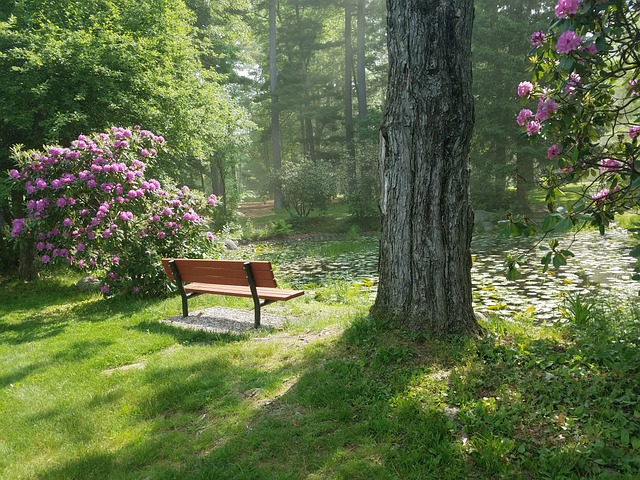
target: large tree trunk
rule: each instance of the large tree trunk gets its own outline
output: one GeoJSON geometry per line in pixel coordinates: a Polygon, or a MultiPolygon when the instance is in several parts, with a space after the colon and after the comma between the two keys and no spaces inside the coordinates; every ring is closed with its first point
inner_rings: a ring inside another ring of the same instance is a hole
{"type": "Polygon", "coordinates": [[[402,322],[406,328],[440,337],[454,333],[472,333],[480,330],[472,308],[471,262],[470,247],[473,224],[473,214],[469,197],[469,155],[473,121],[473,108],[471,62],[471,35],[473,19],[473,1],[462,0],[387,0],[388,16],[389,80],[385,112],[381,128],[382,210],[383,220],[380,254],[380,285],[372,314],[402,322]]]}

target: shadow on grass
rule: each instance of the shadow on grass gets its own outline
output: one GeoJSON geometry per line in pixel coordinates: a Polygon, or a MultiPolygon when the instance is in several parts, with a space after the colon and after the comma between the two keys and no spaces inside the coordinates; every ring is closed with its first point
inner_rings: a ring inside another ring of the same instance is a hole
{"type": "MultiPolygon", "coordinates": [[[[610,336],[592,349],[586,342],[590,335],[578,335],[574,344],[554,340],[523,338],[511,341],[457,339],[444,343],[413,338],[366,318],[358,320],[335,342],[310,344],[301,360],[285,360],[277,366],[251,366],[223,357],[213,357],[185,368],[174,365],[141,372],[142,388],[154,387],[147,397],[124,400],[130,402],[148,431],[143,441],[137,440],[111,452],[92,452],[39,473],[38,479],[76,478],[233,479],[282,479],[325,478],[369,479],[552,478],[634,478],[640,461],[620,432],[624,427],[632,438],[640,434],[640,426],[634,416],[640,395],[636,366],[622,370],[622,364],[639,356],[610,336]],[[255,399],[253,391],[271,391],[279,385],[286,387],[270,398],[255,399]]],[[[102,403],[114,402],[114,397],[103,398],[102,403]]],[[[637,339],[637,328],[627,339],[637,339]]]]}
{"type": "Polygon", "coordinates": [[[17,323],[0,323],[0,338],[3,343],[15,345],[32,342],[53,337],[63,332],[67,326],[67,322],[56,319],[46,320],[47,316],[43,315],[39,315],[30,320],[17,323]]]}
{"type": "Polygon", "coordinates": [[[58,278],[46,278],[29,282],[15,280],[11,282],[0,285],[0,298],[2,298],[2,302],[0,302],[0,318],[6,314],[27,312],[32,311],[36,312],[52,305],[62,305],[76,301],[80,298],[85,298],[88,294],[80,292],[74,285],[71,285],[58,278]]]}
{"type": "Polygon", "coordinates": [[[209,344],[239,342],[248,339],[248,333],[223,333],[192,329],[176,326],[162,322],[141,322],[134,327],[136,330],[158,334],[165,334],[174,338],[176,342],[183,345],[196,344],[209,344]]]}
{"type": "MultiPolygon", "coordinates": [[[[419,400],[403,398],[407,387],[420,372],[438,370],[452,363],[445,348],[422,345],[428,352],[414,353],[411,346],[386,345],[384,329],[364,318],[332,344],[310,344],[301,360],[284,360],[277,365],[247,367],[241,363],[212,358],[187,369],[174,367],[144,370],[144,388],[153,385],[154,395],[144,399],[127,399],[138,412],[139,420],[147,423],[149,433],[143,443],[138,441],[113,452],[94,452],[39,474],[38,478],[81,478],[90,472],[95,478],[273,479],[304,478],[427,478],[456,479],[465,477],[465,464],[459,453],[460,447],[449,416],[437,402],[424,406],[419,400]],[[287,387],[269,398],[255,398],[256,392],[277,390],[282,386],[287,387]]],[[[141,328],[153,328],[165,334],[169,326],[141,324],[141,328]]],[[[198,332],[189,332],[186,340],[191,341],[198,332]]]]}

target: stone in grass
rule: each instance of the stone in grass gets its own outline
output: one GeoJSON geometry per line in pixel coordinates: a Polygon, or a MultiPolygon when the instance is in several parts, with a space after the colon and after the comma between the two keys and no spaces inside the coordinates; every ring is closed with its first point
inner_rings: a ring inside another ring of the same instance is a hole
{"type": "Polygon", "coordinates": [[[76,282],[75,286],[82,291],[99,291],[101,287],[101,281],[90,276],[82,278],[76,282]]]}
{"type": "Polygon", "coordinates": [[[223,242],[224,246],[229,250],[237,250],[238,248],[237,244],[232,240],[230,239],[225,239],[223,242]]]}

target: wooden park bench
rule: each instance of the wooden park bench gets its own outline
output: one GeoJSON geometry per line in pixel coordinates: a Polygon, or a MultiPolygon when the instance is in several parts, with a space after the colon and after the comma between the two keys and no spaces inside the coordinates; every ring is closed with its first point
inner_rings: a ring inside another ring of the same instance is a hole
{"type": "Polygon", "coordinates": [[[201,294],[210,294],[225,295],[252,298],[254,303],[255,327],[259,328],[261,307],[276,301],[286,301],[304,294],[303,290],[289,290],[277,288],[276,282],[270,261],[220,260],[198,259],[178,259],[166,258],[162,260],[164,269],[170,279],[175,281],[182,298],[183,317],[188,317],[188,299],[201,294]]]}

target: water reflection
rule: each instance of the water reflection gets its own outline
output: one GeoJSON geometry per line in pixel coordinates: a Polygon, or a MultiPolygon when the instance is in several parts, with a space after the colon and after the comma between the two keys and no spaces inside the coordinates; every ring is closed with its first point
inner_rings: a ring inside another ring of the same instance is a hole
{"type": "MultiPolygon", "coordinates": [[[[562,247],[569,249],[577,256],[569,260],[569,264],[557,271],[553,270],[543,273],[540,261],[542,253],[531,238],[507,238],[492,234],[477,235],[472,243],[473,266],[472,270],[474,309],[479,312],[510,316],[517,312],[533,312],[540,321],[551,321],[559,317],[558,307],[566,294],[584,294],[600,291],[617,300],[626,301],[638,295],[640,284],[630,279],[636,260],[628,254],[635,242],[625,229],[610,229],[603,237],[596,231],[581,232],[577,235],[566,235],[560,239],[562,247]],[[508,282],[504,276],[504,258],[507,253],[526,256],[526,262],[521,267],[522,279],[508,282]]],[[[277,267],[278,276],[297,288],[319,285],[335,278],[361,284],[362,289],[368,291],[371,301],[375,296],[378,278],[377,268],[378,242],[376,238],[363,238],[355,242],[353,252],[337,253],[344,249],[344,242],[295,242],[284,245],[262,245],[254,248],[253,257],[271,260],[277,267]]]]}

